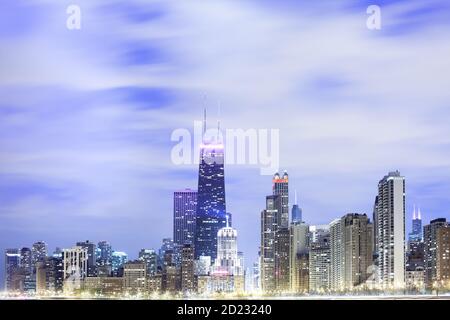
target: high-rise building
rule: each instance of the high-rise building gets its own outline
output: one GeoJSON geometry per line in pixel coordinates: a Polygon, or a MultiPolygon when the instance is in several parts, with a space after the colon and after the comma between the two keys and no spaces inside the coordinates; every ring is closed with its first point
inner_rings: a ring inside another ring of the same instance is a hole
{"type": "Polygon", "coordinates": [[[443,286],[448,288],[450,284],[450,225],[448,224],[444,227],[438,228],[437,232],[436,251],[436,275],[437,279],[441,282],[443,286]]]}
{"type": "MultiPolygon", "coordinates": [[[[200,154],[197,201],[195,238],[195,247],[194,249],[196,260],[201,256],[210,256],[213,262],[217,256],[217,232],[226,225],[225,183],[224,174],[224,145],[218,138],[213,142],[204,140],[200,147],[200,154]]],[[[205,134],[206,130],[206,120],[204,120],[203,134],[205,134]]]]}
{"type": "Polygon", "coordinates": [[[48,257],[45,262],[45,269],[46,289],[53,293],[59,293],[63,291],[64,279],[64,267],[62,255],[61,257],[54,256],[52,257],[48,257]]]}
{"type": "Polygon", "coordinates": [[[300,223],[303,221],[302,218],[302,209],[299,207],[297,197],[297,192],[295,192],[295,200],[294,204],[292,208],[291,215],[292,223],[300,223]]]}
{"type": "Polygon", "coordinates": [[[87,249],[79,246],[76,246],[70,249],[63,249],[63,259],[64,287],[64,291],[69,293],[77,290],[81,289],[82,281],[87,275],[87,264],[88,256],[87,249]]]}
{"type": "Polygon", "coordinates": [[[416,216],[416,208],[414,207],[412,223],[412,231],[409,235],[409,242],[421,242],[423,239],[423,232],[421,216],[421,211],[419,207],[418,212],[416,216]]]}
{"type": "Polygon", "coordinates": [[[123,267],[126,262],[128,262],[128,257],[127,253],[119,251],[114,251],[112,254],[112,258],[111,267],[113,276],[118,277],[122,276],[123,274],[123,267]]]}
{"type": "Polygon", "coordinates": [[[423,233],[421,215],[420,208],[418,213],[416,213],[416,209],[414,205],[412,224],[412,231],[409,233],[407,250],[406,255],[406,287],[410,290],[422,290],[425,282],[424,267],[424,252],[423,233]]]}
{"type": "Polygon", "coordinates": [[[182,246],[185,244],[194,244],[196,221],[197,199],[197,191],[186,189],[185,190],[179,191],[174,192],[174,198],[173,235],[174,243],[177,245],[182,246]]]}
{"type": "Polygon", "coordinates": [[[289,180],[287,172],[285,171],[282,177],[279,173],[275,173],[272,182],[273,195],[280,197],[280,201],[281,206],[277,212],[276,222],[275,243],[275,285],[277,291],[286,291],[290,290],[290,271],[289,267],[290,259],[289,257],[290,253],[290,241],[289,218],[289,180]]]}
{"type": "Polygon", "coordinates": [[[217,248],[217,256],[214,267],[214,271],[222,274],[231,275],[243,275],[243,271],[241,268],[240,262],[238,258],[237,241],[237,230],[230,226],[227,218],[226,226],[218,231],[217,240],[218,241],[217,248]]]}
{"type": "Polygon", "coordinates": [[[319,228],[312,226],[309,233],[313,233],[312,240],[314,240],[310,243],[309,256],[309,289],[313,292],[319,292],[328,291],[330,288],[331,273],[330,266],[331,257],[330,244],[330,234],[328,226],[319,228]]]}
{"type": "Polygon", "coordinates": [[[81,242],[77,242],[76,245],[86,249],[87,251],[88,256],[87,265],[87,276],[90,277],[95,277],[97,274],[97,270],[96,265],[97,267],[96,258],[96,245],[88,240],[81,242]]]}
{"type": "Polygon", "coordinates": [[[425,283],[427,288],[431,288],[439,283],[440,281],[446,278],[440,276],[445,274],[445,269],[446,261],[448,266],[449,251],[445,252],[446,247],[448,250],[449,244],[445,240],[445,236],[448,231],[449,225],[445,218],[438,218],[430,221],[430,224],[424,226],[424,249],[425,263],[424,267],[425,271],[425,283]],[[440,268],[444,273],[438,274],[440,268]],[[440,262],[440,266],[438,266],[438,261],[440,262]]]}
{"type": "Polygon", "coordinates": [[[289,224],[289,192],[288,183],[289,181],[287,172],[285,171],[283,175],[284,176],[280,176],[278,172],[274,174],[273,181],[273,195],[280,195],[281,199],[280,227],[284,228],[288,228],[289,224]]]}
{"type": "Polygon", "coordinates": [[[193,244],[188,243],[183,246],[182,252],[181,275],[181,290],[184,292],[194,292],[196,289],[194,269],[194,251],[193,244]]]}
{"type": "MultiPolygon", "coordinates": [[[[290,276],[291,290],[294,292],[300,293],[305,291],[305,278],[301,276],[305,274],[305,264],[304,266],[305,253],[307,257],[309,250],[309,226],[303,222],[293,221],[290,227],[290,276]]],[[[309,264],[308,267],[309,270],[309,264]]]]}
{"type": "Polygon", "coordinates": [[[33,268],[35,268],[37,262],[44,262],[44,261],[47,256],[47,245],[46,243],[42,241],[37,241],[39,242],[35,242],[32,246],[31,253],[33,268]]]}
{"type": "Polygon", "coordinates": [[[20,249],[20,265],[22,270],[28,273],[33,273],[33,269],[32,256],[31,249],[26,247],[24,247],[20,249]]]}
{"type": "Polygon", "coordinates": [[[342,218],[334,219],[330,224],[330,289],[333,291],[338,291],[343,290],[344,286],[345,260],[345,251],[344,226],[342,218]]]}
{"type": "Polygon", "coordinates": [[[365,214],[348,214],[339,219],[334,220],[330,225],[330,286],[332,291],[351,290],[358,286],[363,285],[369,276],[368,272],[369,268],[372,264],[373,240],[372,242],[373,232],[373,226],[365,214]]]}
{"type": "Polygon", "coordinates": [[[38,262],[36,265],[36,292],[39,296],[45,294],[47,289],[46,284],[46,278],[45,261],[43,262],[38,262]]]}
{"type": "Polygon", "coordinates": [[[123,279],[124,289],[129,292],[134,293],[145,291],[147,287],[147,283],[146,281],[147,275],[146,271],[147,267],[145,263],[140,261],[131,261],[123,264],[123,279]]]}
{"type": "Polygon", "coordinates": [[[380,285],[385,288],[401,289],[405,287],[405,268],[406,264],[405,253],[405,178],[399,174],[401,172],[391,172],[378,182],[378,200],[377,209],[375,217],[377,229],[376,232],[378,255],[378,265],[379,269],[380,285]]]}
{"type": "Polygon", "coordinates": [[[28,248],[25,247],[20,249],[20,269],[21,287],[24,292],[31,293],[36,290],[36,267],[37,266],[33,265],[32,251],[28,248]]]}
{"type": "Polygon", "coordinates": [[[165,254],[167,251],[171,251],[173,254],[175,247],[174,242],[172,238],[166,238],[162,239],[162,244],[158,252],[158,267],[162,268],[163,267],[165,254]]]}
{"type": "Polygon", "coordinates": [[[147,275],[155,275],[157,272],[157,263],[158,257],[155,250],[151,249],[141,249],[139,253],[139,260],[144,262],[146,264],[147,268],[147,275]]]}
{"type": "Polygon", "coordinates": [[[99,241],[97,247],[97,262],[98,266],[111,266],[112,262],[112,256],[113,250],[110,243],[107,241],[99,241]]]}
{"type": "Polygon", "coordinates": [[[261,289],[266,292],[275,291],[276,289],[275,266],[275,259],[276,251],[275,247],[276,241],[276,234],[278,230],[278,226],[281,209],[281,197],[277,195],[266,196],[266,209],[261,212],[261,234],[260,257],[261,283],[261,289]]]}
{"type": "Polygon", "coordinates": [[[21,286],[19,274],[20,272],[20,262],[21,258],[19,249],[6,249],[5,254],[5,291],[16,291],[21,290],[21,286]]]}
{"type": "Polygon", "coordinates": [[[276,233],[275,242],[275,268],[276,290],[278,291],[285,292],[290,290],[290,232],[289,228],[285,227],[279,227],[276,233]]]}

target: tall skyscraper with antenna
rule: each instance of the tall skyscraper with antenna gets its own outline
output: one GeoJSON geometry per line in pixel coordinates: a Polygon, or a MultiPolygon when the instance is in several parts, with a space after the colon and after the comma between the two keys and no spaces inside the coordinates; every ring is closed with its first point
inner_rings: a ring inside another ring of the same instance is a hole
{"type": "Polygon", "coordinates": [[[417,215],[416,213],[416,208],[414,205],[412,224],[412,231],[409,235],[409,241],[412,242],[418,242],[422,241],[423,235],[422,227],[421,212],[420,208],[419,207],[417,215]]]}
{"type": "Polygon", "coordinates": [[[294,204],[292,208],[291,217],[292,218],[291,221],[293,223],[301,223],[302,221],[302,209],[299,207],[298,202],[297,195],[297,191],[295,191],[295,199],[294,204]]]}
{"type": "Polygon", "coordinates": [[[198,183],[197,206],[195,240],[195,258],[197,259],[201,256],[210,256],[213,262],[217,256],[217,237],[218,231],[226,226],[225,184],[224,177],[224,145],[220,138],[220,124],[218,127],[216,139],[212,141],[205,140],[206,126],[206,108],[204,112],[203,129],[203,136],[202,143],[200,147],[200,157],[198,183]]]}

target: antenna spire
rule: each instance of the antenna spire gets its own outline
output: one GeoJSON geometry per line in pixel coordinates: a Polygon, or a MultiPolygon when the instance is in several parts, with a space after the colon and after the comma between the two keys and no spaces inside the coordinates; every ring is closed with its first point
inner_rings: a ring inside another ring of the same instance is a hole
{"type": "Polygon", "coordinates": [[[297,190],[295,190],[295,200],[294,204],[297,205],[298,204],[297,199],[297,190]]]}
{"type": "Polygon", "coordinates": [[[418,219],[421,220],[421,211],[419,206],[418,213],[418,219]]]}
{"type": "Polygon", "coordinates": [[[414,203],[413,217],[413,220],[416,220],[416,207],[414,203]]]}
{"type": "Polygon", "coordinates": [[[227,213],[226,218],[226,228],[229,228],[229,216],[227,213]]]}

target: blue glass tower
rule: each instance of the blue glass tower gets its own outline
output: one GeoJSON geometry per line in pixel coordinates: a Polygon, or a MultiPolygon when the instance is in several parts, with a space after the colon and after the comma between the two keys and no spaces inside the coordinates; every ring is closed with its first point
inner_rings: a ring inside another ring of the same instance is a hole
{"type": "MultiPolygon", "coordinates": [[[[224,177],[224,144],[218,141],[213,142],[203,142],[200,148],[200,157],[198,182],[197,205],[195,237],[195,258],[202,256],[210,256],[213,262],[217,256],[217,234],[220,229],[226,226],[225,186],[224,177]]],[[[204,119],[203,131],[205,134],[206,128],[206,122],[204,119]]]]}

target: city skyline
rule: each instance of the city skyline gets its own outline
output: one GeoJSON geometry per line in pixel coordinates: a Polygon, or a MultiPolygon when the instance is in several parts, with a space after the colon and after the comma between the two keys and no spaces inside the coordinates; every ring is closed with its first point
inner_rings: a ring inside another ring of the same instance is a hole
{"type": "MultiPolygon", "coordinates": [[[[449,217],[450,164],[448,112],[450,73],[448,40],[450,5],[444,1],[380,2],[383,20],[381,31],[367,30],[367,4],[348,1],[330,4],[312,4],[307,1],[279,1],[277,6],[267,1],[217,1],[213,4],[193,1],[189,6],[181,2],[156,1],[150,5],[139,1],[106,4],[101,1],[78,1],[83,18],[80,30],[66,30],[66,4],[58,1],[18,1],[0,4],[1,37],[0,84],[0,249],[30,247],[37,240],[46,241],[51,252],[57,246],[70,249],[78,241],[109,241],[114,248],[136,258],[141,248],[160,248],[162,238],[172,237],[173,192],[185,188],[198,189],[197,164],[177,166],[170,161],[171,132],[178,128],[191,128],[207,106],[213,124],[218,103],[222,128],[280,129],[280,174],[286,169],[290,175],[289,198],[294,200],[294,190],[298,191],[298,203],[304,220],[313,225],[327,224],[334,219],[353,212],[366,213],[371,220],[377,181],[389,171],[400,170],[407,179],[406,234],[410,233],[413,205],[421,208],[423,226],[436,218],[449,217]]],[[[260,234],[254,226],[265,206],[265,197],[271,193],[270,176],[261,176],[257,165],[231,165],[226,167],[227,211],[233,214],[233,227],[239,231],[239,249],[245,253],[247,267],[256,260],[260,234]]],[[[1,287],[4,282],[3,269],[0,273],[1,287]]],[[[5,265],[2,253],[0,265],[5,265]]]]}

